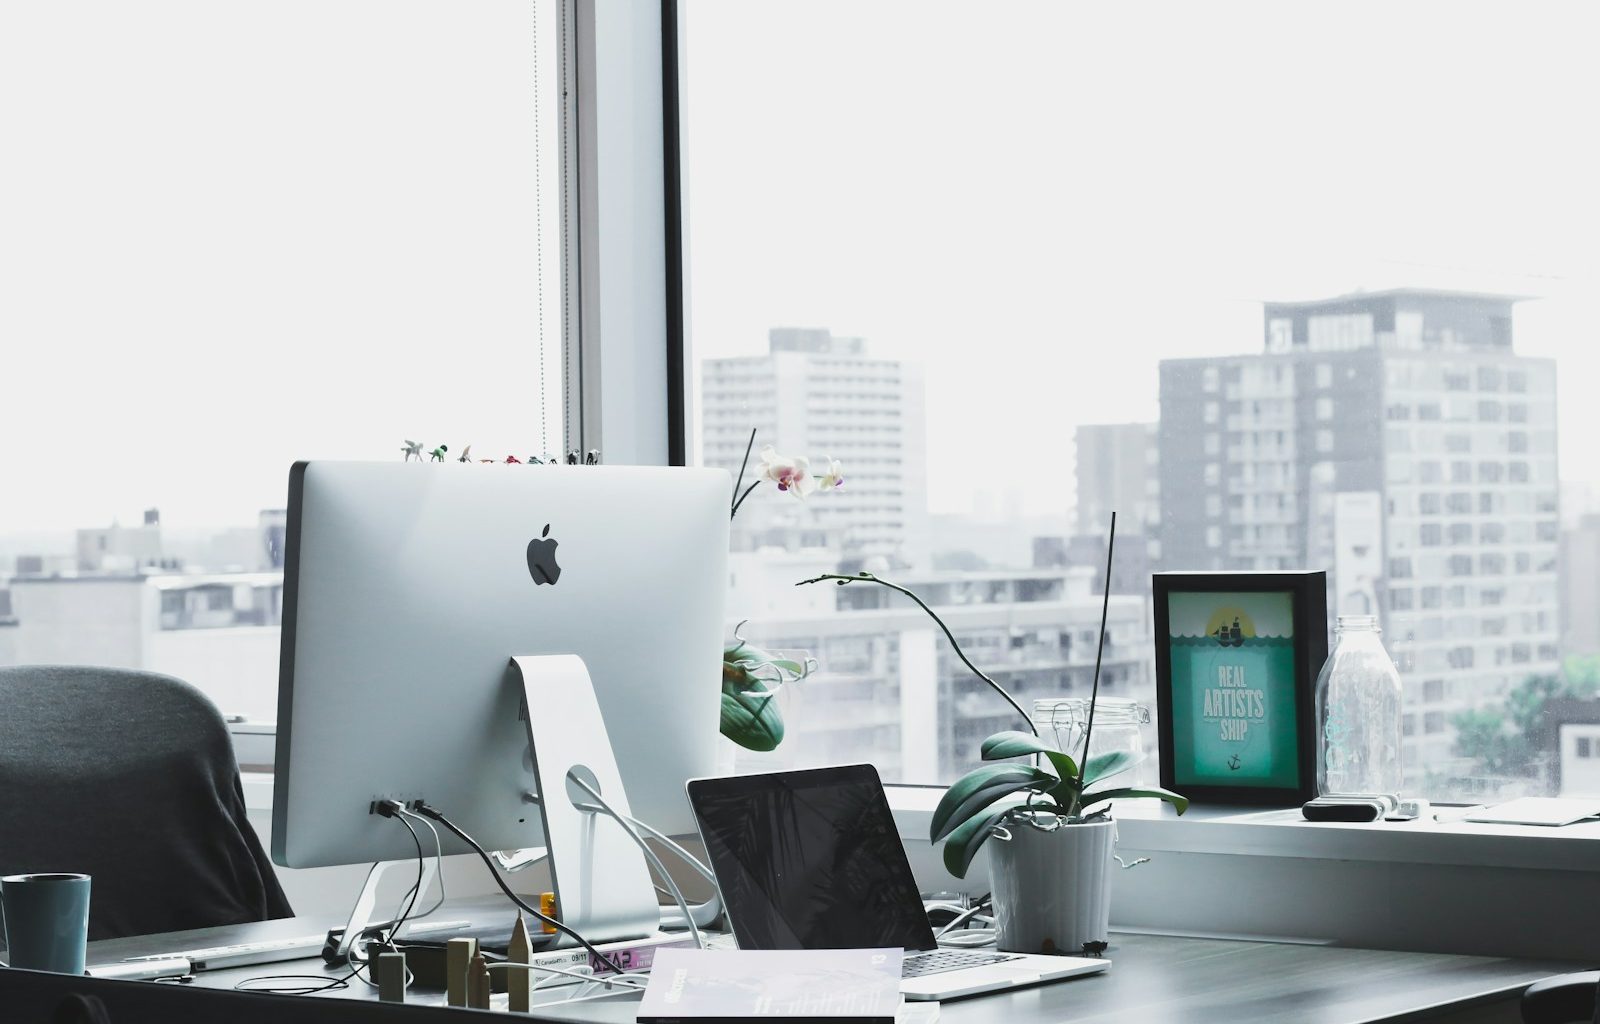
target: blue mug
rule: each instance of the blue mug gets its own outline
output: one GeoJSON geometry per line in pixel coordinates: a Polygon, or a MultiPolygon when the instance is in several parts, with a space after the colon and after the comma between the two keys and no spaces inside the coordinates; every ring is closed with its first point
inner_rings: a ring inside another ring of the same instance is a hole
{"type": "Polygon", "coordinates": [[[82,975],[85,965],[91,878],[84,874],[53,873],[12,875],[0,878],[0,916],[3,920],[9,966],[15,968],[82,975]]]}

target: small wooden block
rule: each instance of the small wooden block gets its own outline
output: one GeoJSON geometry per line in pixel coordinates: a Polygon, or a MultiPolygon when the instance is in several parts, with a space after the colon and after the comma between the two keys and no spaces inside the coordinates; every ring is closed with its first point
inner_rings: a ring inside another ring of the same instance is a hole
{"type": "Polygon", "coordinates": [[[446,961],[447,1005],[464,1007],[468,1005],[468,970],[472,959],[478,955],[478,943],[475,938],[465,937],[448,939],[446,961]]]}
{"type": "Polygon", "coordinates": [[[380,1001],[402,1003],[405,999],[405,986],[407,969],[405,955],[399,952],[380,952],[375,959],[373,972],[378,985],[380,1001]]]}
{"type": "Polygon", "coordinates": [[[490,1009],[490,978],[486,962],[481,953],[473,955],[467,970],[467,1004],[469,1008],[490,1009]]]}
{"type": "MultiPolygon", "coordinates": [[[[508,1009],[515,1012],[530,1012],[532,971],[511,968],[507,970],[508,1009]]],[[[519,913],[513,928],[508,945],[507,962],[526,964],[531,962],[531,942],[524,917],[519,913]]]]}

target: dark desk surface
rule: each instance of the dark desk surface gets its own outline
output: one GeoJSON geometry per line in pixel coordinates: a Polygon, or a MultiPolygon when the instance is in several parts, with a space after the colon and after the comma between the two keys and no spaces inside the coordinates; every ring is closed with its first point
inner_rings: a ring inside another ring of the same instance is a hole
{"type": "MultiPolygon", "coordinates": [[[[1527,984],[1547,976],[1593,966],[1561,962],[1382,951],[1312,945],[1113,932],[1110,956],[1115,965],[1105,973],[1048,985],[943,1003],[939,1020],[953,1024],[997,1021],[1102,1024],[1163,1024],[1167,1022],[1352,1024],[1430,1019],[1442,1011],[1513,999],[1527,984]]],[[[88,961],[102,963],[128,956],[308,934],[330,924],[302,918],[259,924],[91,943],[88,961]]],[[[539,1016],[558,1021],[633,1024],[636,997],[618,997],[544,1009],[539,1016]]],[[[206,987],[231,988],[241,979],[271,974],[344,974],[308,960],[202,973],[195,982],[206,987]]],[[[503,903],[474,900],[448,904],[437,916],[441,919],[471,917],[483,907],[503,914],[503,903]]],[[[309,998],[375,999],[375,990],[355,980],[350,988],[309,998]]],[[[408,1002],[443,1004],[443,993],[412,990],[408,1002]]]]}

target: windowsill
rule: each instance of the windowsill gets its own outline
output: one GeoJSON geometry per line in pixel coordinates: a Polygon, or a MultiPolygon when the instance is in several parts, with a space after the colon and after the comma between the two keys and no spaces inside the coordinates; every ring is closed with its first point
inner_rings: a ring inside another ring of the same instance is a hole
{"type": "MultiPolygon", "coordinates": [[[[1600,841],[1600,822],[1585,822],[1559,827],[1478,824],[1461,821],[1318,823],[1304,821],[1297,809],[1258,810],[1219,806],[1192,806],[1181,818],[1169,806],[1154,800],[1122,801],[1116,809],[1120,847],[1143,852],[1213,854],[1279,858],[1594,872],[1600,862],[1594,842],[1600,841]]],[[[900,836],[909,843],[927,844],[929,820],[945,788],[893,785],[886,787],[900,836]]],[[[242,772],[247,808],[271,812],[273,780],[271,773],[242,772]]]]}
{"type": "MultiPolygon", "coordinates": [[[[1222,806],[1192,806],[1181,818],[1168,806],[1154,800],[1121,801],[1116,809],[1120,847],[1143,852],[1214,854],[1318,860],[1353,861],[1594,872],[1598,849],[1588,843],[1600,841],[1600,821],[1557,827],[1479,824],[1460,821],[1317,823],[1305,821],[1297,808],[1264,810],[1222,806]]],[[[926,843],[930,818],[944,790],[940,787],[888,786],[889,798],[903,840],[926,843]]]]}
{"type": "MultiPolygon", "coordinates": [[[[1181,934],[1280,937],[1372,948],[1498,956],[1521,955],[1592,961],[1596,954],[1591,908],[1600,900],[1600,822],[1552,828],[1449,822],[1312,823],[1302,820],[1297,809],[1273,810],[1194,805],[1181,817],[1158,800],[1121,801],[1116,808],[1119,856],[1138,870],[1113,870],[1112,925],[1181,934]]],[[[923,891],[987,892],[993,885],[986,843],[962,880],[946,872],[940,848],[928,840],[928,824],[943,787],[889,787],[889,797],[909,860],[923,891]]]]}

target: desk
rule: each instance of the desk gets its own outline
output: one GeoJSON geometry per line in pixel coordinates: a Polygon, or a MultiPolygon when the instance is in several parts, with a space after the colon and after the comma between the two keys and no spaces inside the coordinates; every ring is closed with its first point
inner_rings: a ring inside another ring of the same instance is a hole
{"type": "MultiPolygon", "coordinates": [[[[1198,938],[1113,931],[1110,955],[1116,962],[1109,972],[1054,984],[943,1003],[941,1024],[988,1024],[1000,1020],[1022,1024],[1158,1024],[1198,1022],[1202,1024],[1365,1024],[1376,1021],[1452,1020],[1460,1012],[1465,1020],[1515,1020],[1514,1001],[1529,983],[1551,975],[1592,967],[1568,962],[1383,951],[1275,942],[1198,938]]],[[[171,950],[307,934],[335,923],[302,918],[160,936],[119,939],[90,944],[90,963],[171,950]]],[[[620,996],[541,1011],[543,1019],[586,1024],[633,1024],[634,999],[620,996]]],[[[230,988],[243,978],[280,973],[325,973],[319,959],[203,973],[195,983],[207,987],[230,988]]],[[[451,902],[438,913],[441,919],[506,912],[504,900],[480,898],[451,902]]],[[[350,988],[307,998],[375,999],[374,989],[355,981],[350,988]]],[[[443,1002],[442,993],[417,992],[411,1002],[443,1002]]]]}

